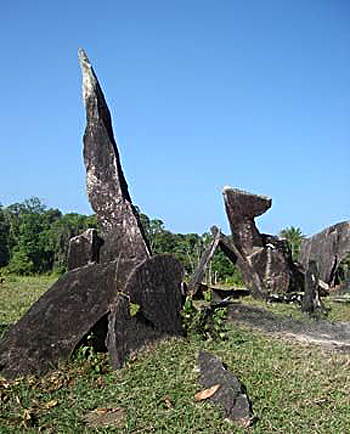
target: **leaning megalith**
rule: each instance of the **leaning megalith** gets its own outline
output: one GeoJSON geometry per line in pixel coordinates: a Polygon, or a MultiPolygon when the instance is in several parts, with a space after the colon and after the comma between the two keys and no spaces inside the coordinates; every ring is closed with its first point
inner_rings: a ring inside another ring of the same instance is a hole
{"type": "Polygon", "coordinates": [[[350,252],[350,221],[346,221],[331,226],[316,234],[308,238],[303,239],[299,257],[299,261],[304,267],[306,269],[310,260],[315,261],[319,274],[320,279],[332,286],[334,285],[337,271],[340,263],[350,252]]]}
{"type": "Polygon", "coordinates": [[[149,259],[145,260],[135,267],[129,276],[122,293],[120,292],[111,307],[108,324],[108,333],[106,341],[113,368],[121,367],[125,358],[131,353],[141,348],[150,342],[169,335],[182,335],[182,324],[180,312],[182,305],[181,283],[184,275],[183,268],[179,262],[170,255],[157,255],[149,259]],[[135,311],[133,313],[129,306],[134,306],[135,311]]]}
{"type": "Polygon", "coordinates": [[[231,244],[240,252],[240,260],[236,263],[242,269],[242,273],[248,287],[252,287],[252,280],[255,284],[255,290],[252,295],[264,296],[268,293],[277,292],[285,292],[301,290],[303,286],[303,277],[295,265],[292,260],[290,249],[285,241],[275,236],[263,234],[259,232],[255,224],[255,218],[268,210],[272,204],[272,200],[266,196],[257,195],[226,186],[223,190],[224,203],[231,230],[233,241],[231,244]]]}
{"type": "MultiPolygon", "coordinates": [[[[39,375],[44,373],[57,365],[59,361],[68,359],[84,336],[88,334],[95,324],[107,314],[116,295],[116,286],[122,286],[126,280],[126,276],[116,270],[118,265],[115,261],[105,266],[101,264],[91,264],[68,272],[56,282],[50,288],[7,333],[0,343],[0,375],[9,378],[13,378],[30,374],[39,375]]],[[[135,264],[129,264],[131,270],[135,264]]]]}
{"type": "Polygon", "coordinates": [[[87,125],[84,136],[84,157],[88,197],[92,207],[96,213],[101,231],[101,237],[92,229],[71,240],[69,252],[69,271],[50,288],[6,334],[0,343],[0,375],[10,378],[31,374],[40,375],[57,366],[60,361],[67,360],[92,331],[95,336],[95,347],[109,349],[112,366],[120,368],[128,354],[151,341],[165,336],[182,334],[181,320],[183,267],[177,260],[169,256],[152,256],[138,214],[132,203],[113,133],[111,117],[100,86],[86,53],[79,49],[79,57],[83,78],[83,96],[86,112],[87,125]]]}

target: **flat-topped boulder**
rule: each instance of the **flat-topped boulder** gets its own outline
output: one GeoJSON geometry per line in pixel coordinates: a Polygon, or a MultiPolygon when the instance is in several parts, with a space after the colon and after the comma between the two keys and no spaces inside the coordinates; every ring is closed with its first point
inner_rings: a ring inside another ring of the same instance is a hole
{"type": "Polygon", "coordinates": [[[257,195],[241,190],[226,186],[223,191],[226,212],[235,244],[240,246],[245,250],[247,254],[251,253],[254,247],[262,247],[263,245],[260,235],[255,225],[254,218],[266,212],[272,206],[272,200],[266,196],[257,195]]]}
{"type": "Polygon", "coordinates": [[[238,264],[241,268],[244,279],[248,287],[255,288],[253,292],[254,296],[261,296],[273,292],[301,291],[304,284],[304,278],[293,262],[290,250],[286,242],[274,236],[260,233],[256,227],[254,219],[268,210],[272,204],[272,200],[266,196],[254,194],[230,187],[224,187],[223,192],[225,207],[231,230],[233,242],[231,244],[240,252],[238,264]]]}

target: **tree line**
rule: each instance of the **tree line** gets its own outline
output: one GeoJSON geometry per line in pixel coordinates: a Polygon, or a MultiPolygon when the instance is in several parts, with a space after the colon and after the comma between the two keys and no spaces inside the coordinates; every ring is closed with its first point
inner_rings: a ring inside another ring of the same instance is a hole
{"type": "MultiPolygon", "coordinates": [[[[76,213],[63,214],[59,209],[48,208],[38,197],[32,197],[20,203],[15,203],[5,207],[0,205],[0,273],[11,273],[24,275],[57,272],[61,274],[67,270],[67,264],[69,240],[90,228],[98,228],[96,215],[84,215],[76,213]]],[[[169,231],[162,220],[150,218],[136,206],[153,254],[172,254],[183,264],[187,278],[191,276],[199,262],[205,250],[211,243],[213,238],[211,233],[206,232],[201,235],[194,233],[182,234],[169,231]]],[[[242,285],[242,278],[239,271],[218,248],[209,266],[206,279],[208,284],[224,283],[235,285],[242,285]]],[[[281,231],[280,236],[286,239],[290,247],[294,261],[298,256],[303,235],[299,228],[292,226],[281,231]]]]}
{"type": "MultiPolygon", "coordinates": [[[[0,273],[10,273],[25,275],[55,272],[62,273],[66,271],[67,263],[69,239],[82,233],[89,228],[98,228],[96,215],[84,215],[76,213],[63,214],[59,209],[48,208],[38,197],[32,197],[20,203],[15,203],[5,207],[0,205],[0,273]]],[[[164,222],[159,219],[152,219],[138,209],[143,227],[154,254],[172,254],[183,264],[187,278],[192,275],[205,249],[211,244],[212,236],[209,232],[201,235],[193,233],[187,234],[173,233],[166,229],[164,222]]],[[[225,282],[231,284],[239,284],[241,277],[238,271],[222,252],[217,251],[209,267],[207,279],[209,283],[225,282]]]]}
{"type": "Polygon", "coordinates": [[[48,209],[36,196],[19,203],[15,203],[6,207],[0,206],[0,270],[4,272],[25,275],[51,272],[54,271],[61,272],[65,271],[67,264],[68,247],[70,238],[79,234],[90,228],[97,228],[97,219],[95,215],[89,216],[74,213],[64,214],[58,209],[48,209]]]}

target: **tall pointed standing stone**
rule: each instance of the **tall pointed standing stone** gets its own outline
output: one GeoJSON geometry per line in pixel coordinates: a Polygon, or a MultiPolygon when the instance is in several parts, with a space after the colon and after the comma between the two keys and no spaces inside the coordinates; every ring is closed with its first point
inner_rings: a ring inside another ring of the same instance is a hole
{"type": "Polygon", "coordinates": [[[121,165],[118,151],[112,128],[111,116],[102,91],[90,62],[84,50],[79,48],[79,58],[83,79],[83,97],[86,110],[86,116],[87,124],[84,136],[84,160],[87,174],[86,179],[88,197],[93,209],[97,215],[99,224],[102,230],[105,242],[100,255],[100,262],[106,262],[120,258],[142,260],[150,256],[150,250],[137,213],[132,203],[127,184],[121,165]]]}

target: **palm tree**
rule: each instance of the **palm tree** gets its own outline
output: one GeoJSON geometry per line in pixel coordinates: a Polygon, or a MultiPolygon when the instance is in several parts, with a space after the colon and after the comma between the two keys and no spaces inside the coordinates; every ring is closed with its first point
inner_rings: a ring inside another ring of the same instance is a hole
{"type": "Polygon", "coordinates": [[[299,227],[296,227],[292,226],[282,230],[279,235],[282,238],[286,240],[291,251],[293,260],[296,261],[300,252],[301,246],[302,241],[304,237],[304,235],[299,227]]]}

